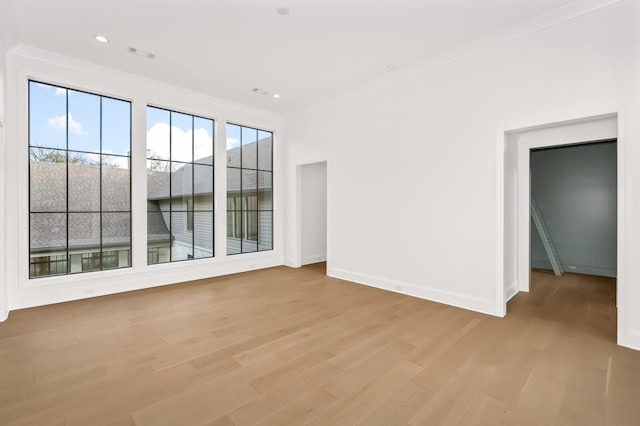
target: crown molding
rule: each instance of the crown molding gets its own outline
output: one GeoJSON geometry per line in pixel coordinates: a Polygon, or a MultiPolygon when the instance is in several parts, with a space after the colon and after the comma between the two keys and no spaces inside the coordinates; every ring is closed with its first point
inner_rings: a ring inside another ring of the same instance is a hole
{"type": "Polygon", "coordinates": [[[422,60],[412,65],[400,69],[394,70],[392,74],[356,86],[295,112],[284,114],[288,118],[307,114],[350,97],[362,94],[423,74],[432,70],[508,43],[529,35],[539,32],[622,1],[623,0],[575,0],[565,5],[488,35],[422,60]]]}

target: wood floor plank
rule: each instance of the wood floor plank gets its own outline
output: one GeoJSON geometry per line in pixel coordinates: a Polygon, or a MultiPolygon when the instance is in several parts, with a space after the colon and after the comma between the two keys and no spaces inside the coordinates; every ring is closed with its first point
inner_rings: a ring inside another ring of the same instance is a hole
{"type": "Polygon", "coordinates": [[[510,344],[507,350],[507,355],[502,363],[498,367],[495,373],[483,388],[483,393],[489,397],[491,397],[510,405],[515,405],[518,401],[522,392],[528,381],[533,369],[536,365],[541,355],[541,351],[519,341],[515,341],[510,344]]]}
{"type": "Polygon", "coordinates": [[[170,426],[178,424],[187,424],[191,426],[204,425],[215,421],[227,412],[257,397],[257,392],[249,385],[243,383],[211,395],[205,393],[210,389],[200,389],[202,392],[186,392],[175,398],[133,413],[133,418],[137,426],[170,426]]]}
{"type": "Polygon", "coordinates": [[[410,418],[408,423],[412,425],[453,425],[457,423],[483,387],[495,372],[496,367],[476,362],[471,359],[463,365],[456,375],[435,392],[432,398],[414,415],[410,418]]]}
{"type": "Polygon", "coordinates": [[[303,374],[308,371],[312,370],[318,365],[329,360],[334,355],[333,352],[323,350],[306,355],[288,363],[284,363],[277,368],[249,382],[250,385],[261,393],[265,393],[284,385],[287,382],[303,374]]]}
{"type": "Polygon", "coordinates": [[[327,277],[323,263],[296,269],[280,267],[12,312],[8,320],[0,324],[0,425],[105,425],[176,424],[230,426],[262,424],[333,424],[387,425],[391,424],[630,425],[640,424],[640,353],[616,345],[615,279],[572,274],[560,276],[532,271],[532,292],[517,294],[509,303],[506,318],[493,317],[327,277]]]}
{"type": "Polygon", "coordinates": [[[318,388],[292,402],[257,424],[260,425],[266,425],[279,426],[288,424],[297,425],[303,425],[313,421],[331,407],[338,403],[339,400],[322,388],[318,388]]]}
{"type": "Polygon", "coordinates": [[[409,380],[401,389],[358,422],[357,424],[363,426],[384,426],[396,424],[406,424],[409,419],[423,406],[428,402],[433,395],[433,392],[409,380]]]}
{"type": "Polygon", "coordinates": [[[615,356],[612,359],[606,395],[607,411],[606,417],[608,422],[613,421],[613,419],[637,419],[640,425],[640,405],[638,402],[638,384],[640,381],[640,360],[630,360],[625,357],[615,356]]]}
{"type": "Polygon", "coordinates": [[[508,404],[502,401],[490,397],[481,392],[477,394],[470,406],[464,413],[460,419],[456,424],[459,426],[491,426],[505,424],[505,415],[508,410],[508,404]]]}
{"type": "Polygon", "coordinates": [[[399,340],[392,342],[378,352],[369,357],[364,359],[358,364],[342,375],[322,386],[333,395],[342,400],[347,398],[362,390],[379,375],[401,360],[405,358],[408,353],[416,348],[412,345],[399,340]]]}
{"type": "Polygon", "coordinates": [[[231,421],[227,416],[223,416],[207,424],[209,425],[206,426],[235,426],[234,422],[231,421]]]}
{"type": "Polygon", "coordinates": [[[534,425],[542,425],[555,424],[562,401],[563,395],[568,382],[569,370],[571,364],[568,359],[564,361],[556,357],[544,358],[535,366],[513,410],[508,414],[508,419],[511,424],[534,425]]]}
{"type": "Polygon", "coordinates": [[[560,426],[580,424],[586,426],[604,425],[606,417],[606,397],[605,393],[606,389],[607,371],[587,365],[579,363],[574,363],[571,367],[567,385],[565,388],[557,418],[556,425],[560,426]]]}
{"type": "Polygon", "coordinates": [[[254,400],[240,407],[229,414],[229,418],[233,421],[236,426],[243,425],[250,425],[255,424],[291,403],[291,401],[295,400],[320,387],[329,381],[343,373],[341,369],[327,362],[325,362],[310,370],[307,371],[284,383],[283,385],[263,394],[254,400]]]}
{"type": "Polygon", "coordinates": [[[324,413],[313,423],[326,425],[347,424],[355,424],[395,394],[409,381],[422,370],[422,367],[407,361],[402,360],[389,369],[382,373],[361,390],[348,398],[342,400],[325,413],[324,413]]]}

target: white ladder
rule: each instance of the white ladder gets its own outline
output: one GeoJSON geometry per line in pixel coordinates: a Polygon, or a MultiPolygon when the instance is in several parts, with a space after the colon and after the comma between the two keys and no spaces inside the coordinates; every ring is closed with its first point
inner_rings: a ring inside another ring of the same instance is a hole
{"type": "Polygon", "coordinates": [[[560,276],[564,272],[561,265],[548,233],[533,197],[531,197],[531,216],[544,247],[545,251],[553,269],[555,275],[560,276]]]}

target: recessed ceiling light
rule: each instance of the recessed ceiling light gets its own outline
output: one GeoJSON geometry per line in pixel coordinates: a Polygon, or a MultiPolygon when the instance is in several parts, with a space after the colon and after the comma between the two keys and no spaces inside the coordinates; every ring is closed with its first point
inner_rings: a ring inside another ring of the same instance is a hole
{"type": "Polygon", "coordinates": [[[388,70],[392,71],[396,69],[398,67],[394,64],[390,64],[387,66],[388,70]]]}
{"type": "Polygon", "coordinates": [[[94,38],[97,41],[101,43],[108,43],[109,41],[105,36],[101,35],[95,35],[94,38]]]}
{"type": "Polygon", "coordinates": [[[280,95],[278,94],[273,94],[273,98],[280,98],[280,95]]]}
{"type": "Polygon", "coordinates": [[[278,14],[283,15],[288,15],[290,11],[288,7],[281,6],[283,7],[279,7],[276,9],[278,14]]]}

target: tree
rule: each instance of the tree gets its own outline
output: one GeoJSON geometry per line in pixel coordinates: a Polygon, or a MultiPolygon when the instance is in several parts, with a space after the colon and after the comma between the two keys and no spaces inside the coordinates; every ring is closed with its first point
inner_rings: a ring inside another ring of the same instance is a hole
{"type": "Polygon", "coordinates": [[[31,161],[35,162],[58,163],[65,163],[67,160],[67,153],[69,158],[68,157],[69,164],[84,165],[93,165],[98,164],[86,155],[76,153],[54,150],[39,148],[32,148],[30,154],[31,161]]]}

